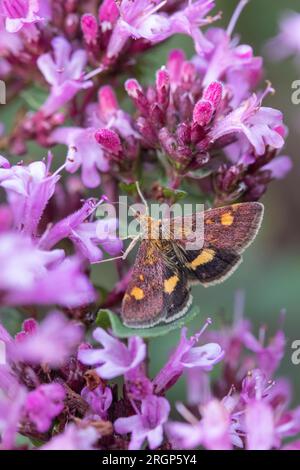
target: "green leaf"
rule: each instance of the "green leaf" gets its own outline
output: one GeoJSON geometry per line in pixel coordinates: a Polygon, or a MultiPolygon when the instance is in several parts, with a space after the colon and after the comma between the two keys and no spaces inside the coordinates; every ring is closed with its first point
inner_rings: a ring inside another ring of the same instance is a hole
{"type": "Polygon", "coordinates": [[[187,196],[187,192],[183,190],[174,190],[170,188],[166,187],[164,188],[163,189],[163,194],[165,198],[171,198],[176,202],[186,197],[187,196]]]}
{"type": "Polygon", "coordinates": [[[124,192],[129,195],[135,195],[137,194],[137,190],[136,185],[135,183],[128,183],[120,182],[119,184],[119,188],[124,192]]]}
{"type": "Polygon", "coordinates": [[[137,336],[147,338],[162,336],[167,334],[173,330],[184,327],[183,326],[187,323],[191,321],[200,312],[199,307],[194,306],[185,316],[171,323],[159,325],[151,328],[129,328],[122,324],[120,317],[116,314],[109,310],[100,310],[97,315],[96,321],[96,325],[106,329],[110,327],[112,328],[114,335],[120,338],[127,338],[133,336],[137,336]]]}

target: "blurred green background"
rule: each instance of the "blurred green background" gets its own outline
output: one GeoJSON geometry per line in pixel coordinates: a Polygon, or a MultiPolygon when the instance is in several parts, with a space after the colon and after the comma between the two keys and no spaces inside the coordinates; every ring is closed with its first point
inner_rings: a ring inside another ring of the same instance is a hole
{"type": "MultiPolygon", "coordinates": [[[[206,289],[199,287],[193,291],[195,302],[200,307],[201,315],[189,325],[190,332],[200,327],[208,316],[212,317],[217,324],[221,315],[231,321],[232,317],[234,295],[237,290],[245,289],[246,301],[245,314],[252,320],[257,333],[260,324],[267,324],[270,337],[276,331],[280,310],[284,307],[287,311],[285,326],[287,338],[287,348],[281,371],[293,381],[295,388],[295,402],[300,403],[300,366],[293,365],[291,361],[291,343],[296,339],[300,339],[300,249],[299,245],[300,233],[299,193],[300,179],[300,105],[296,106],[291,103],[291,85],[293,81],[300,78],[300,72],[291,59],[281,63],[271,63],[265,56],[265,77],[271,81],[276,90],[276,95],[268,98],[267,105],[283,110],[290,132],[284,154],[293,156],[294,168],[286,180],[270,184],[267,196],[263,200],[266,209],[264,224],[256,241],[244,256],[244,262],[235,274],[222,285],[206,289]]],[[[290,9],[300,12],[299,1],[293,0],[251,0],[239,20],[236,31],[241,37],[241,43],[252,44],[256,55],[264,55],[264,43],[277,34],[280,15],[285,11],[290,9]]],[[[193,47],[188,39],[180,36],[170,40],[145,56],[142,61],[140,69],[141,79],[145,82],[153,80],[156,69],[165,63],[169,50],[174,47],[183,47],[190,58],[193,54],[193,47]]],[[[170,351],[178,341],[179,330],[167,336],[150,341],[151,373],[154,374],[166,360],[170,351]]],[[[113,269],[106,264],[95,269],[92,275],[97,284],[111,287],[114,277],[113,269]]],[[[226,26],[238,0],[217,0],[217,10],[223,11],[223,17],[219,24],[226,26]]],[[[10,122],[20,104],[16,102],[11,105],[0,108],[0,121],[10,122]]],[[[170,393],[170,397],[177,400],[184,399],[184,382],[180,381],[170,393]]],[[[32,146],[31,156],[41,157],[41,152],[32,146]]],[[[12,311],[10,319],[5,314],[6,322],[14,323],[15,315],[12,311]]]]}

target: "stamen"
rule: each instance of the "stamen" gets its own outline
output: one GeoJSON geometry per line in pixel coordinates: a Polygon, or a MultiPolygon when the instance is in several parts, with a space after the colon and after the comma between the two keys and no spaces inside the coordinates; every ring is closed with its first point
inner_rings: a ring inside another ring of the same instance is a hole
{"type": "Polygon", "coordinates": [[[237,6],[233,14],[229,24],[226,32],[229,37],[231,36],[236,26],[238,20],[243,10],[250,0],[241,0],[237,6]]]}
{"type": "Polygon", "coordinates": [[[205,331],[212,323],[212,319],[208,317],[204,325],[200,331],[200,332],[194,335],[191,339],[195,344],[199,339],[200,337],[205,331]]]}
{"type": "Polygon", "coordinates": [[[87,74],[83,77],[83,79],[84,81],[89,80],[100,73],[101,73],[105,70],[105,66],[104,65],[100,65],[100,66],[87,74]]]}
{"type": "Polygon", "coordinates": [[[167,2],[167,0],[162,0],[160,3],[151,8],[151,6],[150,4],[150,9],[146,10],[148,9],[145,10],[144,14],[142,14],[143,20],[148,17],[150,16],[163,7],[167,2]]]}
{"type": "Polygon", "coordinates": [[[51,175],[52,177],[57,175],[63,171],[69,162],[70,163],[74,163],[74,161],[73,157],[68,156],[66,159],[65,163],[62,165],[51,175]]]}

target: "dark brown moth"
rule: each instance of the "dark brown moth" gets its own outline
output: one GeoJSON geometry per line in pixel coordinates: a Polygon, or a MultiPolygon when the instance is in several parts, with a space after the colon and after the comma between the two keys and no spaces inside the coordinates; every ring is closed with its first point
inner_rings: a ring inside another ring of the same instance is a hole
{"type": "MultiPolygon", "coordinates": [[[[194,228],[197,214],[185,217],[171,219],[169,237],[162,236],[161,231],[163,220],[152,219],[148,214],[138,216],[142,229],[142,235],[132,241],[123,256],[123,260],[137,241],[141,239],[131,278],[122,302],[121,316],[124,324],[129,327],[136,328],[149,328],[161,323],[169,323],[181,317],[187,313],[192,303],[191,286],[195,284],[200,284],[206,287],[214,285],[224,281],[232,274],[242,261],[242,254],[255,238],[262,222],[264,208],[262,204],[255,202],[230,205],[225,207],[208,210],[204,212],[204,238],[202,248],[197,250],[186,249],[191,235],[183,231],[186,225],[194,228]]],[[[146,203],[137,185],[142,201],[146,203]]]]}

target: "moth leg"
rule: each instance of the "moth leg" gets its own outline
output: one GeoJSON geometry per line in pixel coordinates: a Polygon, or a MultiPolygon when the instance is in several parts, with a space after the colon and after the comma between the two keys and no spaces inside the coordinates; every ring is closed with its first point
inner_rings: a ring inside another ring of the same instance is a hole
{"type": "Polygon", "coordinates": [[[126,250],[122,255],[115,257],[91,263],[92,264],[99,264],[116,260],[120,259],[125,260],[136,244],[139,241],[140,237],[141,236],[138,236],[134,238],[129,245],[126,250]]]}

